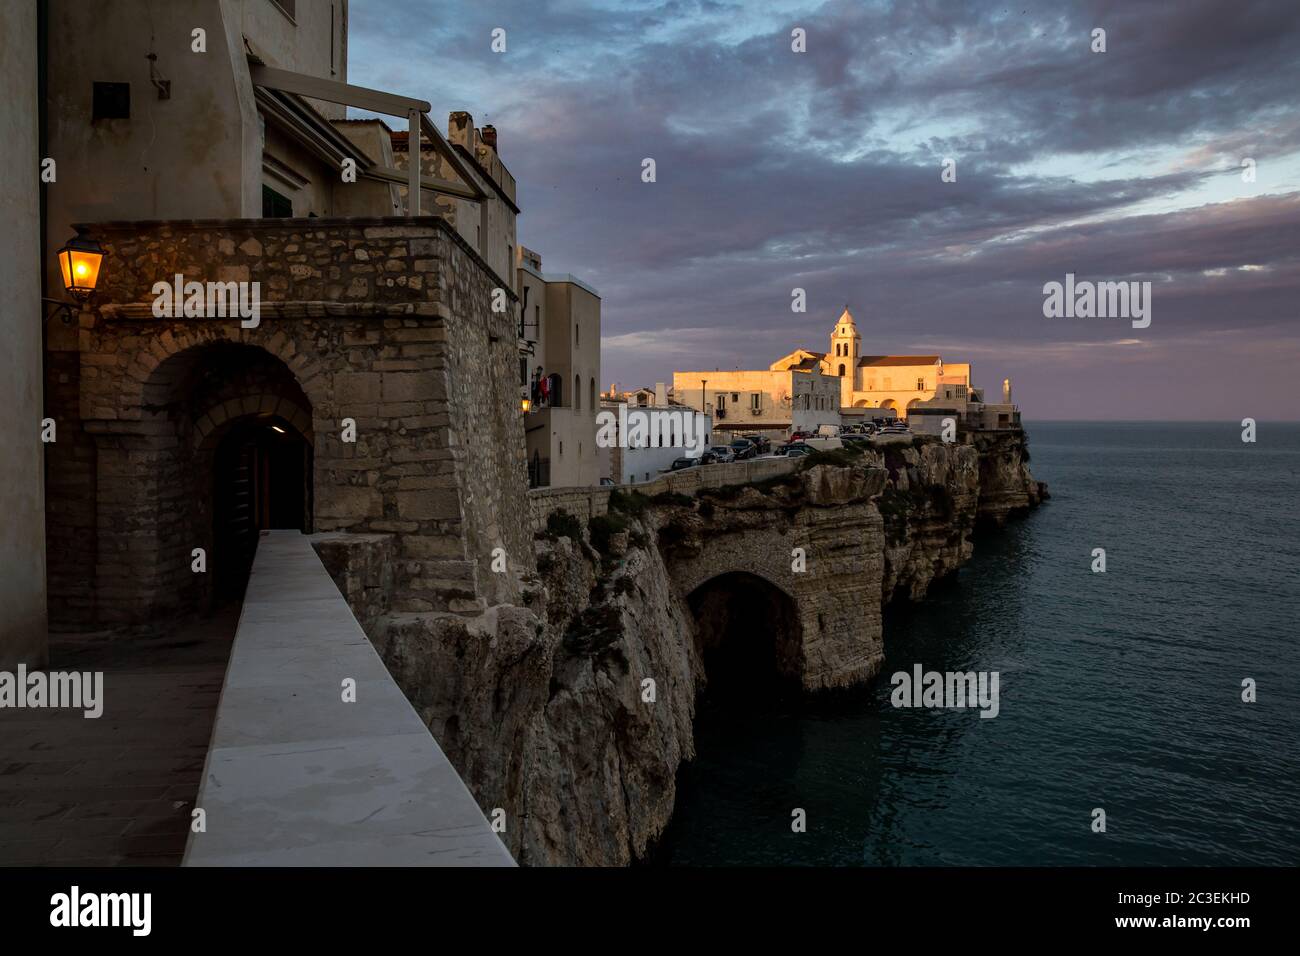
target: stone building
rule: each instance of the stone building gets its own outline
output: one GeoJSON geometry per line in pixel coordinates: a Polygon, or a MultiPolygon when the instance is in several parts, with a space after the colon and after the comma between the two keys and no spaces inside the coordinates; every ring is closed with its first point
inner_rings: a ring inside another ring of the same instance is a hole
{"type": "Polygon", "coordinates": [[[684,457],[699,458],[713,440],[711,419],[707,415],[672,398],[665,383],[656,383],[654,388],[621,393],[611,386],[609,397],[601,396],[600,408],[612,425],[613,443],[598,449],[601,478],[616,484],[642,483],[654,480],[671,467],[674,460],[684,457]]]}
{"type": "Polygon", "coordinates": [[[813,357],[786,364],[779,362],[765,370],[674,371],[673,394],[681,402],[712,417],[714,428],[719,437],[758,433],[777,438],[785,438],[793,431],[815,432],[819,426],[839,424],[840,380],[824,372],[819,359],[813,357]]]}
{"type": "Polygon", "coordinates": [[[45,412],[57,421],[58,441],[45,447],[50,624],[61,629],[127,627],[200,611],[239,589],[260,529],[277,528],[385,535],[392,554],[391,610],[475,613],[487,605],[516,601],[532,559],[529,523],[513,506],[526,492],[525,446],[518,383],[520,303],[514,279],[514,182],[496,154],[493,129],[475,130],[469,114],[453,113],[447,137],[432,123],[426,101],[346,84],[347,1],[293,4],[274,0],[107,0],[97,8],[95,30],[84,30],[82,4],[49,0],[46,151],[58,163],[57,181],[46,186],[44,244],[48,287],[60,288],[53,253],[75,230],[105,249],[98,289],[85,307],[63,311],[46,322],[45,412]],[[348,105],[399,118],[408,126],[404,139],[379,120],[346,121],[348,105]],[[255,316],[212,308],[237,291],[257,304],[255,316]],[[185,308],[161,308],[159,290],[176,282],[185,293],[185,308]],[[496,548],[510,556],[508,574],[487,571],[496,548]],[[422,143],[418,164],[408,149],[412,134],[422,143]]]}
{"type": "Polygon", "coordinates": [[[596,443],[596,420],[600,399],[597,389],[600,375],[601,303],[599,292],[571,274],[544,275],[540,254],[521,246],[517,252],[516,279],[521,318],[519,330],[520,354],[519,369],[520,400],[528,402],[525,425],[529,480],[531,486],[585,486],[598,484],[601,474],[596,443]],[[545,398],[534,384],[540,376],[548,379],[545,398]]]}
{"type": "Polygon", "coordinates": [[[674,393],[695,408],[716,414],[718,431],[756,431],[783,436],[792,431],[815,431],[820,424],[848,424],[866,417],[911,418],[916,412],[929,416],[921,429],[938,434],[942,418],[952,414],[976,427],[997,429],[1019,424],[1019,411],[1010,401],[1009,382],[1001,404],[985,403],[982,390],[973,385],[970,363],[945,363],[939,355],[861,355],[861,336],[847,305],[830,333],[827,353],[799,348],[774,361],[767,370],[675,372],[674,393]]]}
{"type": "Polygon", "coordinates": [[[906,419],[911,408],[922,402],[947,395],[964,400],[972,387],[971,366],[967,363],[945,363],[939,355],[862,355],[861,337],[847,305],[830,334],[830,351],[826,353],[809,353],[799,350],[791,356],[819,355],[824,373],[840,377],[841,406],[845,408],[877,409],[906,419]]]}

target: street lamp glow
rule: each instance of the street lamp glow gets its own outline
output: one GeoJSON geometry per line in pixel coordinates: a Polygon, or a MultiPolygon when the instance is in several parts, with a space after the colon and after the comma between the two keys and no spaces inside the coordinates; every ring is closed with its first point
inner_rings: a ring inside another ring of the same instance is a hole
{"type": "Polygon", "coordinates": [[[79,301],[85,301],[95,290],[97,283],[104,252],[99,243],[92,239],[79,235],[66,243],[58,252],[58,257],[65,289],[79,301]]]}

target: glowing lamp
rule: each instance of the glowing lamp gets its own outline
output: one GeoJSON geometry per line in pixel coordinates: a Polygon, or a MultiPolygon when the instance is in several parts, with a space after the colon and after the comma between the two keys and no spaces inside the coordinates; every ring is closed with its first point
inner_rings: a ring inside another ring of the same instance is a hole
{"type": "Polygon", "coordinates": [[[78,235],[66,243],[58,252],[58,256],[65,288],[77,301],[85,301],[96,287],[104,252],[99,243],[82,235],[78,235]]]}
{"type": "Polygon", "coordinates": [[[521,401],[521,408],[522,412],[526,413],[530,411],[531,405],[531,401],[527,398],[523,398],[521,401]]]}

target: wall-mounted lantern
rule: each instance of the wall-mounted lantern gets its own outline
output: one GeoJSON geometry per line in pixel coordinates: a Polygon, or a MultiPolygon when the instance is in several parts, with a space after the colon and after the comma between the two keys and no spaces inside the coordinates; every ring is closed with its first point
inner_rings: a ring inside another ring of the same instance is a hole
{"type": "Polygon", "coordinates": [[[531,402],[529,398],[521,398],[521,411],[524,413],[528,413],[531,408],[531,402]]]}
{"type": "Polygon", "coordinates": [[[83,302],[95,291],[102,262],[105,252],[98,242],[81,234],[69,240],[59,251],[58,255],[64,287],[77,301],[83,302]]]}

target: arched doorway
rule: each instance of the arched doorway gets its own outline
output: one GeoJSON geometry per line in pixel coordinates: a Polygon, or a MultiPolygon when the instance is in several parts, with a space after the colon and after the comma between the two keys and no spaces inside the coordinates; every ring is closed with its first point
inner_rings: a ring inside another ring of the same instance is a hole
{"type": "Polygon", "coordinates": [[[252,564],[260,531],[271,529],[309,530],[311,513],[312,449],[308,440],[287,420],[274,414],[248,416],[235,421],[216,442],[212,457],[212,561],[214,600],[219,603],[242,596],[252,564]]]}
{"type": "Polygon", "coordinates": [[[696,622],[696,639],[707,679],[706,694],[713,698],[739,696],[754,700],[754,694],[777,694],[799,688],[802,654],[798,616],[793,600],[781,590],[763,578],[744,572],[729,572],[709,580],[694,590],[687,599],[696,622]]]}
{"type": "Polygon", "coordinates": [[[145,405],[169,420],[175,438],[158,446],[156,466],[170,493],[166,505],[157,505],[157,547],[160,554],[180,554],[167,564],[178,609],[207,612],[243,594],[259,531],[274,528],[312,529],[313,499],[312,406],[294,373],[281,359],[258,346],[220,340],[182,350],[158,365],[144,392],[145,405]],[[196,546],[206,552],[206,574],[193,574],[190,555],[196,546]]]}

